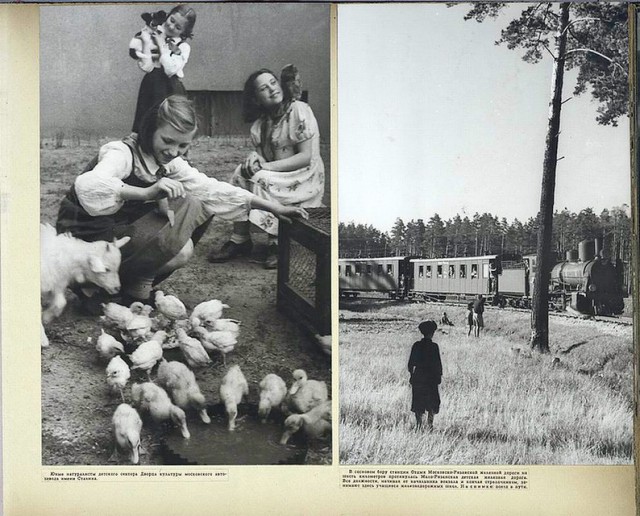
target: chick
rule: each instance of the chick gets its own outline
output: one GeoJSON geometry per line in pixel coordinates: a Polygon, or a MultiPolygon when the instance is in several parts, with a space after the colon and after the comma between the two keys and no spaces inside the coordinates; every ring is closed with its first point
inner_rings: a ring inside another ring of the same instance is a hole
{"type": "Polygon", "coordinates": [[[172,321],[160,313],[156,313],[152,318],[151,316],[152,328],[153,331],[160,330],[165,330],[169,329],[173,321],[172,321]]]}
{"type": "Polygon", "coordinates": [[[161,343],[156,340],[150,340],[142,343],[134,352],[129,355],[132,364],[131,369],[141,369],[147,372],[147,377],[150,379],[150,371],[153,367],[163,356],[163,351],[161,343]]]}
{"type": "Polygon", "coordinates": [[[187,311],[185,305],[177,297],[170,295],[165,295],[163,291],[159,290],[155,294],[155,302],[157,310],[166,317],[172,320],[186,319],[187,315],[187,311]]]}
{"type": "Polygon", "coordinates": [[[129,307],[131,311],[134,315],[141,315],[150,316],[151,312],[153,311],[153,307],[149,305],[144,304],[139,301],[135,301],[129,307]]]}
{"type": "Polygon", "coordinates": [[[260,389],[259,408],[259,416],[264,424],[266,421],[272,408],[280,406],[286,396],[287,390],[286,384],[282,378],[275,374],[267,374],[262,380],[259,385],[260,389]]]}
{"type": "Polygon", "coordinates": [[[169,392],[174,404],[186,411],[190,408],[195,409],[199,414],[201,419],[204,423],[209,424],[211,420],[207,412],[207,406],[205,398],[198,385],[194,373],[187,366],[180,362],[174,361],[168,362],[163,359],[159,366],[157,374],[157,382],[169,392]]]}
{"type": "Polygon", "coordinates": [[[218,319],[222,316],[222,312],[224,308],[229,308],[229,305],[225,304],[218,300],[214,299],[198,304],[194,309],[191,315],[190,320],[193,327],[200,326],[208,326],[212,324],[212,322],[218,319]]]}
{"type": "Polygon", "coordinates": [[[166,391],[160,387],[150,382],[140,384],[133,384],[131,390],[133,401],[141,411],[149,413],[151,417],[157,424],[169,420],[179,427],[181,433],[184,438],[189,439],[190,435],[186,422],[186,417],[184,411],[180,408],[172,403],[166,391]]]}
{"type": "Polygon", "coordinates": [[[233,365],[223,377],[219,391],[221,400],[224,404],[229,419],[228,426],[228,431],[234,431],[236,426],[235,422],[238,414],[237,406],[241,401],[243,396],[249,395],[248,385],[247,381],[238,365],[233,365]]]}
{"type": "Polygon", "coordinates": [[[281,444],[286,444],[292,435],[302,428],[308,439],[319,439],[331,433],[331,401],[329,400],[321,403],[309,411],[303,414],[291,414],[284,422],[285,430],[281,439],[281,444]]]}
{"type": "Polygon", "coordinates": [[[126,330],[131,339],[135,340],[145,338],[151,331],[152,327],[152,323],[151,318],[147,315],[141,314],[133,315],[129,321],[126,326],[126,330]]]}
{"type": "Polygon", "coordinates": [[[112,393],[119,390],[123,401],[125,401],[124,397],[123,390],[130,377],[130,368],[120,356],[115,356],[110,361],[106,369],[107,383],[112,393]]]}
{"type": "Polygon", "coordinates": [[[237,320],[233,319],[217,319],[205,324],[210,330],[215,331],[227,332],[238,335],[240,328],[241,322],[237,320]]]}
{"type": "Polygon", "coordinates": [[[110,302],[102,305],[104,315],[99,318],[108,325],[113,326],[124,331],[127,327],[127,324],[130,322],[134,315],[129,308],[112,302],[110,302]]]}
{"type": "Polygon", "coordinates": [[[142,426],[142,421],[136,410],[126,403],[122,403],[117,408],[112,418],[112,423],[115,441],[115,446],[113,454],[109,460],[115,459],[118,455],[118,450],[127,451],[132,464],[139,464],[139,454],[141,449],[140,440],[140,434],[142,426]]]}
{"type": "Polygon", "coordinates": [[[153,340],[161,344],[162,345],[168,337],[168,333],[163,330],[159,330],[154,332],[151,336],[149,340],[153,340]]]}
{"type": "Polygon", "coordinates": [[[203,347],[209,351],[217,351],[221,353],[223,358],[223,363],[226,367],[226,354],[233,350],[237,341],[237,334],[229,331],[209,331],[205,328],[201,326],[197,326],[193,328],[193,332],[198,336],[203,347]]]}
{"type": "Polygon", "coordinates": [[[103,329],[101,329],[101,334],[97,340],[96,347],[95,347],[102,359],[109,360],[118,354],[124,353],[124,348],[122,343],[121,343],[108,333],[105,333],[103,329]]]}
{"type": "Polygon", "coordinates": [[[283,412],[305,413],[322,402],[328,399],[327,387],[325,382],[314,380],[308,380],[306,372],[302,369],[298,369],[293,372],[294,381],[287,395],[283,404],[283,412]]]}
{"type": "Polygon", "coordinates": [[[176,328],[176,334],[179,345],[184,355],[188,365],[193,368],[202,367],[211,363],[211,360],[203,346],[199,340],[188,336],[184,329],[180,328],[176,328]]]}

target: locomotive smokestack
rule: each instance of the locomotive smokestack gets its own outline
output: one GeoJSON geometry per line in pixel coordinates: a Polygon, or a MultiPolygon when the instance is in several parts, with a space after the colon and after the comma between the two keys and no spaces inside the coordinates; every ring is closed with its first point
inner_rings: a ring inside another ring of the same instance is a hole
{"type": "Polygon", "coordinates": [[[571,262],[577,262],[578,260],[578,251],[576,250],[571,250],[566,252],[566,261],[571,262]]]}
{"type": "Polygon", "coordinates": [[[603,257],[602,253],[603,251],[602,238],[600,237],[596,237],[595,240],[595,256],[600,258],[601,260],[603,257]]]}
{"type": "Polygon", "coordinates": [[[593,241],[584,240],[579,243],[579,252],[578,250],[579,257],[580,262],[586,262],[592,260],[594,256],[595,252],[595,246],[593,241]]]}

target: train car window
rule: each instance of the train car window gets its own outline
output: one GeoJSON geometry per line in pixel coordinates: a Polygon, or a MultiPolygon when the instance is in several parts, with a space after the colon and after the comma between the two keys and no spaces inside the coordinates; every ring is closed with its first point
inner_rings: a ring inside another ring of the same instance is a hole
{"type": "Polygon", "coordinates": [[[489,264],[487,263],[483,263],[483,278],[489,278],[489,264]]]}
{"type": "Polygon", "coordinates": [[[418,276],[419,278],[423,278],[424,276],[424,266],[420,265],[418,269],[418,276]]]}
{"type": "Polygon", "coordinates": [[[476,264],[471,264],[471,279],[476,279],[478,276],[478,265],[476,264]]]}
{"type": "Polygon", "coordinates": [[[455,265],[449,265],[448,273],[448,277],[451,278],[455,278],[455,265]]]}
{"type": "Polygon", "coordinates": [[[437,265],[437,276],[438,278],[442,278],[443,276],[443,266],[441,265],[437,265]]]}
{"type": "Polygon", "coordinates": [[[387,264],[387,274],[393,274],[393,265],[391,264],[387,264]]]}
{"type": "Polygon", "coordinates": [[[342,269],[341,265],[338,265],[338,271],[340,277],[342,270],[342,269]]]}
{"type": "Polygon", "coordinates": [[[345,276],[347,276],[347,277],[352,275],[351,265],[346,265],[345,268],[345,276]]]}
{"type": "Polygon", "coordinates": [[[382,264],[378,264],[377,267],[377,273],[378,275],[382,275],[383,273],[383,266],[382,264]]]}
{"type": "Polygon", "coordinates": [[[459,277],[462,279],[466,278],[466,266],[465,264],[461,264],[460,266],[460,270],[459,277]]]}
{"type": "Polygon", "coordinates": [[[427,278],[431,278],[432,276],[432,269],[431,265],[427,265],[426,268],[426,276],[427,278]]]}
{"type": "Polygon", "coordinates": [[[371,264],[367,264],[366,267],[366,273],[367,275],[371,275],[372,273],[372,266],[371,264]]]}
{"type": "Polygon", "coordinates": [[[362,272],[362,268],[360,264],[356,264],[355,267],[355,274],[357,275],[361,275],[362,272]]]}

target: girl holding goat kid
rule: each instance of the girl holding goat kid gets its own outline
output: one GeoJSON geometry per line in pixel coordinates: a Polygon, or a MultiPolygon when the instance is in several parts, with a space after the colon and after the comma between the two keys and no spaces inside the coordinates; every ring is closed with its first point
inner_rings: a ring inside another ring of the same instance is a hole
{"type": "Polygon", "coordinates": [[[148,301],[153,286],[164,279],[174,270],[185,265],[193,254],[194,247],[214,215],[227,220],[246,220],[250,209],[265,210],[286,221],[291,217],[308,217],[303,208],[283,206],[277,202],[262,198],[246,190],[207,176],[191,166],[183,157],[190,147],[197,129],[196,116],[192,103],[184,96],[172,95],[148,111],[142,121],[139,134],[134,133],[119,141],[113,141],[102,146],[98,155],[76,179],[74,184],[61,203],[56,228],[58,232],[69,232],[74,236],[87,241],[108,240],[130,236],[132,240],[123,247],[120,274],[123,293],[131,300],[148,301]],[[168,213],[158,209],[158,200],[168,198],[168,213]]]}

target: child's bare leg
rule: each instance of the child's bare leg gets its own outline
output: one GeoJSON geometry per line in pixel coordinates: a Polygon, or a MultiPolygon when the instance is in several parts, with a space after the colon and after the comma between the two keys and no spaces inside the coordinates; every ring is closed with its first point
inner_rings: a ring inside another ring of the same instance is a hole
{"type": "Polygon", "coordinates": [[[420,429],[422,426],[422,414],[417,412],[415,412],[416,424],[417,429],[420,429]]]}

